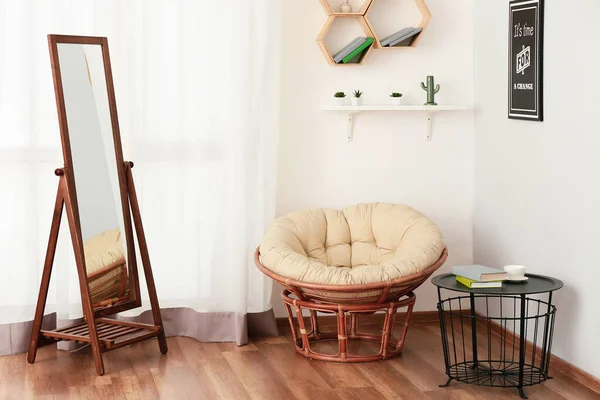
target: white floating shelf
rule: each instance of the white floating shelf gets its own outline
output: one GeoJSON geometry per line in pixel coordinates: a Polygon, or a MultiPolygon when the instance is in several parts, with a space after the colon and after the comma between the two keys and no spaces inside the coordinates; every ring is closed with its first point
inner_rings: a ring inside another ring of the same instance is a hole
{"type": "Polygon", "coordinates": [[[434,113],[445,111],[463,111],[469,109],[465,106],[459,105],[438,105],[434,106],[418,105],[401,105],[397,106],[393,105],[367,105],[355,106],[349,105],[347,106],[328,106],[324,107],[324,110],[329,111],[336,111],[348,113],[347,117],[348,121],[347,136],[348,141],[352,141],[353,135],[353,119],[354,115],[364,112],[383,111],[403,111],[422,112],[426,113],[427,119],[427,141],[431,140],[431,131],[433,116],[434,113]]]}

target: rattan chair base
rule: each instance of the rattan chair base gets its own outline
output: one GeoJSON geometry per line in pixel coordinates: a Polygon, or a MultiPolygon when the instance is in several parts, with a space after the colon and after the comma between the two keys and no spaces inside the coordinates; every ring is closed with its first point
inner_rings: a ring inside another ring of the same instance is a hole
{"type": "Polygon", "coordinates": [[[338,285],[313,283],[294,280],[277,274],[264,266],[260,259],[260,248],[256,248],[254,258],[255,264],[263,273],[281,284],[284,288],[282,296],[286,308],[294,342],[297,352],[311,359],[338,362],[366,362],[386,359],[401,353],[406,336],[409,323],[416,298],[413,291],[428,279],[446,260],[448,253],[445,248],[439,259],[432,265],[417,273],[389,281],[364,284],[338,285]],[[382,310],[386,314],[381,335],[363,333],[358,330],[359,315],[374,313],[382,310]],[[371,355],[351,354],[348,350],[348,340],[380,341],[379,353],[371,355]],[[318,319],[318,311],[337,315],[337,333],[324,333],[319,330],[318,319]],[[338,354],[325,354],[314,351],[311,347],[311,343],[328,340],[338,340],[338,354]],[[394,342],[392,338],[397,309],[407,307],[404,324],[399,339],[394,342]],[[310,310],[310,330],[306,329],[306,324],[302,315],[303,310],[310,310]]]}
{"type": "Polygon", "coordinates": [[[298,300],[289,289],[283,289],[282,298],[285,303],[296,351],[308,358],[317,360],[346,363],[359,362],[368,362],[382,360],[401,354],[405,340],[409,323],[416,297],[412,292],[396,300],[383,303],[341,304],[326,304],[303,300],[298,300]],[[381,335],[359,332],[359,314],[370,314],[379,311],[386,311],[381,335]],[[380,342],[379,352],[371,355],[350,354],[348,344],[349,340],[380,342]],[[335,313],[337,317],[337,333],[324,333],[319,330],[318,317],[317,311],[335,313]],[[324,341],[338,341],[338,354],[325,354],[314,351],[311,345],[324,341]],[[398,341],[393,341],[394,326],[397,310],[406,306],[407,310],[402,330],[398,341]],[[306,321],[298,316],[302,316],[303,310],[310,310],[310,329],[307,330],[306,321]]]}

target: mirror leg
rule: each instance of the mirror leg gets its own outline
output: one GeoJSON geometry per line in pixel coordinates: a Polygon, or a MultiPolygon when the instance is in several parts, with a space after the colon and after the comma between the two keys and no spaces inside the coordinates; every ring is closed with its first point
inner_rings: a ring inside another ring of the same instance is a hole
{"type": "Polygon", "coordinates": [[[80,290],[82,302],[83,313],[87,322],[91,348],[94,358],[96,368],[98,375],[104,375],[104,368],[101,356],[100,345],[95,322],[95,317],[91,299],[85,266],[85,261],[83,249],[83,245],[78,234],[72,197],[69,188],[71,182],[66,179],[62,179],[65,205],[75,256],[78,274],[80,290]]]}
{"type": "Polygon", "coordinates": [[[101,376],[105,373],[102,357],[102,353],[100,349],[100,345],[95,322],[93,311],[91,308],[87,313],[85,312],[88,328],[88,330],[91,342],[90,343],[96,369],[98,375],[101,376]]]}
{"type": "Polygon", "coordinates": [[[133,176],[131,170],[131,163],[126,163],[127,186],[135,230],[137,235],[141,258],[147,285],[154,323],[155,325],[160,326],[160,333],[157,337],[161,354],[166,354],[168,350],[157,294],[151,266],[147,244],[145,237],[137,196],[133,180],[133,176]]]}
{"type": "Polygon", "coordinates": [[[59,182],[49,237],[41,283],[38,298],[35,315],[33,322],[32,331],[30,339],[27,360],[31,364],[35,362],[41,328],[46,302],[49,285],[58,237],[64,202],[62,190],[62,176],[59,182]]]}

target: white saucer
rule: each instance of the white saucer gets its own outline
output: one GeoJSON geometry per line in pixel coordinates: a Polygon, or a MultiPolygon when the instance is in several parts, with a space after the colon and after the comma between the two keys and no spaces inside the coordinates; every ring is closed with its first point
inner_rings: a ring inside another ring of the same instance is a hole
{"type": "Polygon", "coordinates": [[[528,277],[521,277],[523,278],[513,279],[506,279],[507,282],[513,283],[517,283],[525,281],[529,279],[528,277]]]}

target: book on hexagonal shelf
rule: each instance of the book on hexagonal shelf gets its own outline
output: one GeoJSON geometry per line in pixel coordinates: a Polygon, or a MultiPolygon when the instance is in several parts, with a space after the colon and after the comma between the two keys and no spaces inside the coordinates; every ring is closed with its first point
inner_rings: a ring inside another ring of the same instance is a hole
{"type": "Polygon", "coordinates": [[[367,38],[364,42],[341,61],[345,64],[352,63],[359,63],[364,55],[367,51],[369,47],[373,44],[374,38],[367,38]]]}

